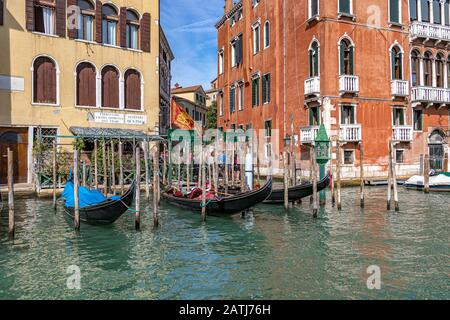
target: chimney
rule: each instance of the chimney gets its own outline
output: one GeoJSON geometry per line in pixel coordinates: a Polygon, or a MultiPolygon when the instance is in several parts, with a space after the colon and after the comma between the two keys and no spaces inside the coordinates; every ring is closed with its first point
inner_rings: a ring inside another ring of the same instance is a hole
{"type": "Polygon", "coordinates": [[[182,86],[178,83],[175,84],[175,88],[179,89],[177,88],[182,88],[182,86]]]}
{"type": "Polygon", "coordinates": [[[230,12],[233,7],[233,0],[225,0],[225,4],[224,11],[226,15],[229,11],[230,12]]]}

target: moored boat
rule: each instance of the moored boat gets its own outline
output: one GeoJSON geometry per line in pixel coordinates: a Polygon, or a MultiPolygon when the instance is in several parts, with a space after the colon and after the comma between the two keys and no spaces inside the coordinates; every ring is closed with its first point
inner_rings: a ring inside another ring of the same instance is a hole
{"type": "MultiPolygon", "coordinates": [[[[207,200],[206,207],[206,211],[208,215],[229,215],[237,213],[241,213],[262,202],[269,197],[272,191],[272,178],[270,177],[264,186],[259,189],[252,191],[229,196],[221,198],[217,198],[207,200]]],[[[176,196],[167,192],[162,193],[162,198],[172,205],[195,212],[201,212],[202,208],[201,206],[202,201],[198,199],[191,199],[181,196],[176,196]]]]}
{"type": "MultiPolygon", "coordinates": [[[[291,187],[288,190],[288,196],[289,202],[293,202],[298,201],[313,194],[313,185],[314,184],[310,183],[303,184],[291,187]]],[[[274,189],[271,194],[263,203],[275,204],[279,204],[284,202],[284,189],[274,189]]],[[[329,186],[332,178],[330,173],[328,173],[325,178],[317,183],[317,188],[318,192],[322,191],[329,186]]]]}
{"type": "MultiPolygon", "coordinates": [[[[430,191],[437,192],[450,192],[450,173],[442,173],[434,176],[430,176],[429,181],[430,191]]],[[[404,187],[408,189],[415,190],[424,190],[424,176],[413,176],[405,182],[404,187]]]]}
{"type": "MultiPolygon", "coordinates": [[[[127,211],[132,204],[135,195],[136,185],[137,185],[135,180],[124,195],[120,197],[116,196],[116,197],[107,198],[102,195],[96,190],[90,190],[80,187],[79,190],[81,203],[79,211],[80,215],[80,221],[90,224],[97,225],[105,225],[114,223],[118,219],[127,211]]],[[[62,196],[65,198],[64,211],[72,220],[74,217],[74,207],[72,203],[71,195],[73,195],[73,183],[69,181],[62,196]]]]}

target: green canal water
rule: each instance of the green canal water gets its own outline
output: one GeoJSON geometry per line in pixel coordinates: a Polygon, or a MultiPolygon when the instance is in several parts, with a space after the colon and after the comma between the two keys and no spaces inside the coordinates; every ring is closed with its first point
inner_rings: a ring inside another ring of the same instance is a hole
{"type": "Polygon", "coordinates": [[[322,209],[317,220],[312,219],[308,200],[286,214],[282,207],[259,205],[244,219],[239,215],[221,218],[210,217],[205,225],[198,216],[172,207],[163,202],[160,210],[162,227],[154,231],[151,225],[151,205],[145,210],[140,233],[134,230],[133,214],[127,214],[111,227],[94,227],[83,224],[80,235],[75,233],[61,211],[55,214],[51,208],[51,200],[16,200],[17,230],[14,242],[7,241],[7,212],[3,210],[0,221],[0,299],[297,299],[450,299],[449,229],[450,195],[442,194],[425,195],[419,192],[400,190],[401,213],[385,212],[386,188],[369,188],[367,192],[366,208],[362,211],[358,205],[358,189],[343,189],[343,211],[339,212],[329,205],[322,209]],[[81,274],[81,290],[68,290],[66,283],[68,277],[67,268],[72,265],[78,266],[81,274]],[[369,290],[367,284],[368,266],[378,266],[381,271],[381,290],[369,290]]]}

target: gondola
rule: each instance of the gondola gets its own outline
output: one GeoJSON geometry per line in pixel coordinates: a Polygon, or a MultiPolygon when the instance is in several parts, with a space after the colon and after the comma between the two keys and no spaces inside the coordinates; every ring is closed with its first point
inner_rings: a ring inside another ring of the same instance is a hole
{"type": "MultiPolygon", "coordinates": [[[[95,205],[89,206],[84,207],[79,209],[80,215],[80,220],[83,222],[94,225],[106,225],[114,223],[118,219],[127,211],[132,204],[135,194],[136,186],[136,182],[135,180],[125,194],[116,200],[110,199],[95,205]]],[[[64,210],[67,215],[72,219],[74,218],[74,207],[69,207],[64,204],[64,210]]]]}
{"type": "MultiPolygon", "coordinates": [[[[288,192],[289,202],[298,201],[313,194],[313,183],[307,183],[288,188],[288,192]]],[[[274,189],[271,194],[264,202],[270,204],[278,204],[284,202],[284,189],[274,189]]],[[[329,186],[331,181],[331,176],[329,172],[326,177],[322,180],[318,182],[317,187],[318,192],[323,190],[329,186]]]]}
{"type": "MultiPolygon", "coordinates": [[[[231,215],[237,213],[241,213],[258,204],[263,202],[268,197],[269,197],[272,191],[272,178],[269,178],[265,185],[261,189],[234,195],[218,200],[207,200],[206,211],[208,215],[216,216],[225,215],[231,215]]],[[[166,192],[162,193],[162,198],[171,204],[178,207],[196,212],[201,212],[201,200],[193,200],[182,197],[176,197],[166,192]]]]}

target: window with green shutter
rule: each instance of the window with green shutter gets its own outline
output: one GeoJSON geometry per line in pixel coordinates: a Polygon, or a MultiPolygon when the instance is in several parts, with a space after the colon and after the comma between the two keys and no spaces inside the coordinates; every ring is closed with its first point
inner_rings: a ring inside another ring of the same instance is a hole
{"type": "Polygon", "coordinates": [[[259,90],[260,79],[258,78],[256,78],[252,80],[252,107],[255,107],[259,105],[260,103],[260,88],[259,90]]]}
{"type": "Polygon", "coordinates": [[[352,0],[339,0],[339,13],[350,14],[352,13],[351,6],[352,0]]]}
{"type": "Polygon", "coordinates": [[[340,44],[340,74],[343,75],[354,75],[354,48],[353,46],[348,39],[343,39],[340,44]]]}
{"type": "Polygon", "coordinates": [[[262,94],[263,104],[269,103],[270,101],[270,74],[267,74],[263,76],[262,83],[262,94]]]}
{"type": "Polygon", "coordinates": [[[393,125],[396,126],[404,126],[405,124],[405,110],[402,108],[394,108],[393,111],[393,125]]]}
{"type": "Polygon", "coordinates": [[[413,122],[414,130],[417,131],[422,131],[423,129],[423,111],[421,110],[414,110],[413,115],[413,122]]]}
{"type": "Polygon", "coordinates": [[[355,124],[355,107],[346,105],[341,107],[341,124],[344,125],[348,125],[355,124]]]}
{"type": "Polygon", "coordinates": [[[234,113],[235,111],[235,87],[231,87],[230,90],[230,113],[234,113]]]}
{"type": "Polygon", "coordinates": [[[400,18],[400,1],[398,0],[390,0],[389,5],[389,12],[390,22],[393,23],[401,23],[400,18]]]}

